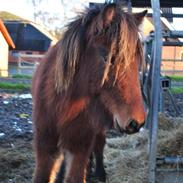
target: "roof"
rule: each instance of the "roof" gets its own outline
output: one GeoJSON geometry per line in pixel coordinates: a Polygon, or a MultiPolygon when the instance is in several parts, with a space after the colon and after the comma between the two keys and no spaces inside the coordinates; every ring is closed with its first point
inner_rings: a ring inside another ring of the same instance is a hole
{"type": "MultiPolygon", "coordinates": [[[[163,7],[183,7],[183,0],[173,0],[175,1],[171,0],[160,0],[160,6],[163,7]]],[[[132,6],[133,7],[151,7],[151,0],[131,0],[132,6]]]]}
{"type": "Polygon", "coordinates": [[[14,50],[15,46],[15,45],[8,32],[2,20],[0,18],[0,30],[4,37],[9,46],[11,46],[14,50]]]}
{"type": "Polygon", "coordinates": [[[22,21],[17,21],[13,20],[15,21],[4,21],[4,23],[12,38],[16,46],[16,50],[36,51],[47,51],[49,47],[53,44],[57,42],[57,39],[53,36],[43,27],[37,24],[32,22],[22,21]]]}
{"type": "MultiPolygon", "coordinates": [[[[151,7],[151,1],[153,0],[116,0],[113,2],[120,2],[120,1],[124,3],[125,3],[129,4],[127,3],[131,2],[132,7],[139,7],[144,8],[142,7],[148,8],[146,7],[151,7]]],[[[179,7],[177,8],[183,7],[183,0],[159,0],[160,2],[160,6],[161,8],[166,7],[164,8],[179,7]]],[[[90,3],[90,6],[92,6],[96,4],[97,3],[90,3]]],[[[98,4],[100,4],[99,2],[98,4]]]]}
{"type": "Polygon", "coordinates": [[[58,41],[56,37],[55,37],[48,31],[42,26],[39,24],[32,22],[28,22],[38,30],[44,34],[46,36],[52,41],[52,44],[54,44],[58,41]]]}
{"type": "MultiPolygon", "coordinates": [[[[36,23],[29,20],[27,20],[23,18],[9,12],[4,11],[0,11],[0,20],[1,18],[4,22],[4,23],[6,27],[6,23],[21,23],[25,25],[29,24],[33,26],[34,27],[48,38],[50,39],[52,44],[54,44],[58,41],[45,27],[41,25],[36,23]]],[[[9,32],[11,36],[11,32],[9,30],[9,32]]]]}

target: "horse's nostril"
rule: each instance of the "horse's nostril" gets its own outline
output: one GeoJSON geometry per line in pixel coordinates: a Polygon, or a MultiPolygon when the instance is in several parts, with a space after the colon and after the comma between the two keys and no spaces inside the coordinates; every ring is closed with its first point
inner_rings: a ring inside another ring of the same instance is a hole
{"type": "Polygon", "coordinates": [[[139,122],[135,120],[131,120],[126,128],[124,129],[121,128],[116,120],[114,122],[114,128],[118,131],[122,133],[132,134],[138,132],[139,132],[140,129],[144,124],[145,123],[139,124],[139,122]]]}
{"type": "Polygon", "coordinates": [[[139,126],[137,122],[134,120],[132,120],[129,125],[130,128],[134,129],[138,129],[138,125],[139,126]]]}
{"type": "Polygon", "coordinates": [[[126,128],[125,132],[129,134],[132,134],[138,132],[143,125],[144,123],[140,125],[139,124],[136,120],[132,120],[126,128]]]}

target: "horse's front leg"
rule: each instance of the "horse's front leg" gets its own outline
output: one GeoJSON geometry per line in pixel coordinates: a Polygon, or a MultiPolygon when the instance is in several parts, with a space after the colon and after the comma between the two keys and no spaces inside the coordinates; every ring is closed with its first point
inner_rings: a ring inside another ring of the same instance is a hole
{"type": "Polygon", "coordinates": [[[54,159],[53,158],[50,154],[46,153],[40,153],[42,154],[37,153],[36,168],[34,173],[34,177],[33,182],[36,183],[48,183],[49,181],[49,177],[54,163],[54,159]]]}
{"type": "MultiPolygon", "coordinates": [[[[80,141],[76,141],[72,143],[67,146],[68,148],[61,146],[60,146],[64,153],[64,161],[61,165],[61,168],[59,172],[57,182],[70,183],[86,183],[86,177],[88,164],[91,153],[93,146],[94,138],[94,134],[90,132],[90,133],[86,133],[87,135],[83,135],[80,141]],[[91,135],[88,136],[88,134],[89,134],[91,135]]],[[[76,136],[75,139],[77,138],[76,136]]]]}
{"type": "Polygon", "coordinates": [[[86,183],[86,172],[88,161],[89,158],[88,153],[84,152],[73,153],[67,152],[65,154],[65,170],[64,183],[86,183]]]}
{"type": "Polygon", "coordinates": [[[106,139],[105,134],[105,132],[101,131],[101,133],[97,134],[95,143],[94,148],[94,153],[96,161],[96,165],[95,172],[94,176],[100,181],[105,182],[106,180],[106,173],[104,167],[103,157],[105,142],[106,144],[105,137],[106,139]]]}
{"type": "Polygon", "coordinates": [[[57,154],[57,138],[51,133],[45,133],[46,128],[43,128],[38,131],[35,131],[34,141],[35,145],[36,164],[33,181],[35,183],[48,183],[50,178],[50,175],[54,165],[56,156],[57,154]]]}

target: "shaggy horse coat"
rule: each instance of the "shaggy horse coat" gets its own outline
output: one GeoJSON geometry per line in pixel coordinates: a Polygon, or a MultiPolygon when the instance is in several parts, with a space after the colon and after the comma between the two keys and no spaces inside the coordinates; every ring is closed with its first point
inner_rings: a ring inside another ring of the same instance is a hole
{"type": "Polygon", "coordinates": [[[131,14],[122,10],[115,4],[104,4],[106,5],[87,10],[75,20],[69,24],[60,41],[48,51],[46,56],[39,66],[35,74],[32,87],[33,103],[34,138],[36,158],[36,165],[34,177],[34,183],[43,183],[54,182],[58,170],[60,166],[62,167],[60,171],[61,178],[60,182],[67,183],[86,183],[86,170],[91,152],[95,152],[97,165],[96,174],[105,181],[105,172],[103,166],[103,149],[105,142],[105,129],[109,128],[113,126],[121,131],[131,134],[137,132],[144,123],[146,114],[145,113],[139,80],[138,72],[143,60],[142,48],[139,37],[138,26],[141,22],[146,12],[135,14],[131,14]]]}

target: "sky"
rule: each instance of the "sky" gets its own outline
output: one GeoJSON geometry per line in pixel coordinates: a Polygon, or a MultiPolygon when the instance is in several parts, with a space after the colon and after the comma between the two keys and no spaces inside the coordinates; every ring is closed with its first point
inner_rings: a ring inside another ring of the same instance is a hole
{"type": "MultiPolygon", "coordinates": [[[[47,28],[52,29],[56,27],[62,27],[68,22],[65,20],[70,20],[76,15],[75,11],[76,9],[81,11],[84,7],[88,6],[88,2],[105,2],[105,0],[41,0],[41,4],[40,5],[36,7],[36,11],[40,11],[39,10],[47,12],[53,16],[58,18],[60,19],[56,21],[55,20],[53,24],[49,25],[50,24],[49,22],[43,23],[41,19],[40,21],[38,17],[36,21],[36,22],[40,24],[44,24],[47,28]],[[61,1],[65,3],[63,5],[61,1]]],[[[34,8],[32,4],[32,0],[0,0],[0,11],[7,11],[17,15],[24,18],[25,19],[29,20],[34,21],[34,8]]],[[[35,0],[38,1],[40,0],[35,0]]]]}
{"type": "MultiPolygon", "coordinates": [[[[40,6],[35,8],[38,10],[46,11],[50,13],[56,17],[59,17],[60,21],[64,21],[64,17],[71,18],[75,16],[74,10],[81,10],[86,6],[88,6],[88,2],[105,2],[105,0],[64,0],[62,1],[66,4],[65,5],[64,7],[61,3],[62,0],[42,0],[42,2],[40,6]],[[64,15],[64,11],[65,9],[65,13],[64,15]]],[[[33,1],[31,0],[0,0],[0,11],[7,11],[12,13],[29,20],[34,21],[34,15],[33,17],[34,8],[31,2],[33,1]]],[[[183,19],[179,19],[174,19],[174,23],[173,26],[178,30],[183,30],[183,19]]],[[[176,13],[182,13],[183,11],[182,7],[178,9],[173,9],[173,12],[176,13]]]]}
{"type": "MultiPolygon", "coordinates": [[[[0,0],[0,11],[8,11],[13,13],[22,17],[24,17],[30,20],[33,20],[33,15],[34,9],[31,2],[33,0],[0,0]]],[[[61,0],[42,0],[41,6],[42,10],[48,11],[54,13],[58,13],[61,15],[62,15],[63,9],[61,2],[61,0]]],[[[77,8],[83,7],[88,5],[89,0],[64,0],[62,1],[66,3],[64,4],[68,4],[72,7],[74,6],[77,8]]],[[[90,0],[93,2],[104,2],[104,0],[90,0]]]]}

